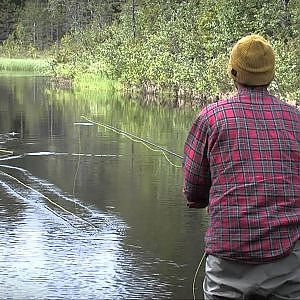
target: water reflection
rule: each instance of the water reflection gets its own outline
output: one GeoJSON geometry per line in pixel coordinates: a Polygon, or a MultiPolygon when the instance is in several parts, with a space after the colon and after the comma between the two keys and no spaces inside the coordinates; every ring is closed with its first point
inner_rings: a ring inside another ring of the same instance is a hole
{"type": "MultiPolygon", "coordinates": [[[[3,233],[0,242],[0,269],[0,298],[29,299],[61,299],[176,298],[184,299],[193,297],[191,287],[195,271],[203,250],[202,240],[207,220],[205,212],[187,210],[183,202],[181,190],[182,173],[169,163],[162,155],[113,132],[96,126],[87,125],[80,116],[84,115],[96,122],[106,123],[154,142],[177,153],[181,154],[185,136],[193,117],[194,112],[149,106],[142,107],[137,100],[128,101],[120,96],[102,94],[50,91],[46,78],[28,77],[0,77],[0,148],[11,153],[0,153],[0,229],[3,233]]],[[[201,274],[196,294],[201,294],[201,274]]],[[[168,157],[177,165],[181,163],[176,157],[168,157]]]]}

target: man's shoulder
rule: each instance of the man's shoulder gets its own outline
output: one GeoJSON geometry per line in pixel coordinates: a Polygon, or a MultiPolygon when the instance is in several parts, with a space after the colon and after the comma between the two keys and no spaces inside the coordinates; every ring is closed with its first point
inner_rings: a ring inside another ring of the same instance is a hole
{"type": "Polygon", "coordinates": [[[299,124],[297,125],[300,126],[300,108],[288,102],[289,101],[281,100],[279,99],[274,97],[274,104],[275,104],[273,108],[274,111],[280,111],[281,115],[286,119],[288,120],[292,120],[299,124]]]}
{"type": "Polygon", "coordinates": [[[298,107],[295,105],[287,101],[283,100],[282,100],[275,98],[278,104],[279,105],[286,109],[287,110],[288,110],[297,114],[300,115],[300,107],[298,107]]]}

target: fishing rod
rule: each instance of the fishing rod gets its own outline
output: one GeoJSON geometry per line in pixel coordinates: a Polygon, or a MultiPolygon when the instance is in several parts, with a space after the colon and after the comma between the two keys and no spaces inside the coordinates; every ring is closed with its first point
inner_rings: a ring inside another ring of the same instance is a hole
{"type": "MultiPolygon", "coordinates": [[[[81,116],[81,119],[82,118],[89,122],[93,124],[98,125],[107,129],[109,129],[115,132],[123,135],[132,139],[132,140],[141,142],[146,145],[147,144],[158,149],[165,154],[166,153],[167,153],[176,157],[180,159],[184,159],[182,158],[184,157],[176,153],[161,146],[150,141],[140,137],[127,132],[113,126],[107,124],[99,123],[101,122],[96,122],[84,116],[81,116]]],[[[169,162],[173,165],[174,165],[174,164],[170,162],[166,156],[165,156],[169,162]]],[[[176,167],[180,167],[182,166],[177,166],[175,165],[176,167]]],[[[154,150],[150,148],[151,147],[147,147],[149,148],[152,150],[154,150]]]]}

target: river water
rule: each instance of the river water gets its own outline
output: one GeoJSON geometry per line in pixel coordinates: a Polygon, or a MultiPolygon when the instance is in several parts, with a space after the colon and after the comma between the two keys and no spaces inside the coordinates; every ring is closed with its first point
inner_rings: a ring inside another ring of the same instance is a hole
{"type": "MultiPolygon", "coordinates": [[[[196,112],[191,110],[148,105],[142,101],[102,92],[88,91],[56,90],[52,88],[47,78],[23,74],[0,74],[0,249],[0,298],[19,299],[173,299],[191,299],[193,295],[192,289],[195,272],[203,252],[203,237],[207,224],[207,213],[202,210],[189,210],[185,205],[181,190],[182,184],[181,160],[175,156],[167,155],[168,161],[161,151],[155,151],[123,135],[93,123],[107,124],[148,140],[181,155],[186,135],[196,112]]],[[[202,299],[203,265],[196,279],[196,297],[202,299]]]]}

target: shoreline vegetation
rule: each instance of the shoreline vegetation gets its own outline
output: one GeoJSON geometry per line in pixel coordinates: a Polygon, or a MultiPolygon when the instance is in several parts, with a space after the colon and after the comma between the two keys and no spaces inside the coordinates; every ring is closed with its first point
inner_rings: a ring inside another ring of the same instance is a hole
{"type": "Polygon", "coordinates": [[[57,0],[25,0],[15,1],[6,0],[0,6],[0,27],[6,19],[10,21],[0,38],[0,70],[13,71],[30,71],[51,76],[56,87],[67,88],[117,91],[135,95],[142,95],[150,102],[164,103],[168,100],[172,106],[180,106],[187,102],[193,105],[203,105],[217,100],[233,91],[233,85],[227,73],[227,65],[230,48],[240,37],[252,33],[257,33],[266,37],[274,48],[276,56],[276,79],[270,86],[271,92],[289,102],[300,105],[300,61],[299,57],[300,33],[300,7],[295,0],[248,1],[241,5],[239,0],[171,1],[154,0],[150,4],[147,0],[99,1],[67,0],[62,2],[57,0]]]}
{"type": "Polygon", "coordinates": [[[16,58],[0,57],[0,71],[19,72],[17,71],[24,72],[32,72],[42,74],[48,74],[50,70],[50,66],[49,62],[45,59],[23,58],[16,58]]]}

